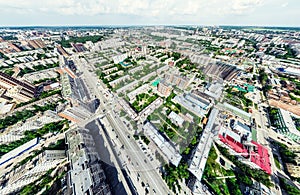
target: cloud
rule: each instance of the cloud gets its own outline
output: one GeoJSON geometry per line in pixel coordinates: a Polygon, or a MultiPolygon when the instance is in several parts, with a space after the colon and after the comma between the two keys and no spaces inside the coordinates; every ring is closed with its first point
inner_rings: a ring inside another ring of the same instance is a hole
{"type": "Polygon", "coordinates": [[[284,3],[280,6],[284,8],[288,6],[289,3],[287,2],[285,3],[284,3]]]}
{"type": "Polygon", "coordinates": [[[241,15],[248,14],[252,12],[257,8],[263,6],[264,2],[263,0],[227,0],[226,3],[226,4],[228,4],[221,8],[219,8],[220,13],[224,15],[234,14],[235,15],[241,15]]]}
{"type": "MultiPolygon", "coordinates": [[[[162,16],[185,15],[198,15],[206,9],[215,10],[215,6],[222,5],[229,9],[233,3],[223,3],[223,0],[217,0],[219,1],[212,0],[213,3],[209,3],[205,0],[184,0],[186,1],[178,0],[109,0],[111,1],[103,0],[42,0],[44,1],[36,0],[9,0],[11,1],[4,0],[0,0],[0,7],[2,7],[4,11],[8,12],[13,11],[13,8],[20,10],[29,11],[46,12],[57,13],[63,15],[86,15],[109,14],[128,14],[150,16],[162,16]],[[4,8],[11,8],[8,10],[4,8]]],[[[245,0],[247,1],[241,0],[240,1],[234,0],[234,10],[246,9],[249,5],[251,1],[245,0]]]]}
{"type": "Polygon", "coordinates": [[[26,17],[36,17],[41,18],[42,16],[47,17],[46,22],[51,21],[51,18],[56,18],[61,17],[61,23],[66,18],[67,21],[83,21],[87,19],[92,23],[97,24],[103,20],[107,23],[111,22],[120,24],[125,22],[129,24],[133,21],[137,21],[142,23],[179,24],[206,24],[211,23],[215,24],[226,23],[233,23],[238,20],[242,22],[240,18],[247,19],[253,23],[259,22],[256,15],[260,15],[260,20],[265,16],[275,16],[281,13],[290,13],[284,9],[280,13],[274,10],[277,4],[277,8],[281,6],[285,7],[287,4],[283,4],[284,0],[195,0],[8,0],[0,0],[0,25],[12,19],[4,17],[11,16],[16,19],[16,23],[26,17]]]}

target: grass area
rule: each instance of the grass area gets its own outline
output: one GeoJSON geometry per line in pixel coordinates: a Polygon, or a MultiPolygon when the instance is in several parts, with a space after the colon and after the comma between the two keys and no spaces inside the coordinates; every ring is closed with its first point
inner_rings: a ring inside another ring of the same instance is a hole
{"type": "Polygon", "coordinates": [[[275,164],[278,169],[281,169],[281,166],[277,155],[272,155],[274,156],[274,160],[275,164]]]}
{"type": "Polygon", "coordinates": [[[26,74],[39,71],[48,69],[53,68],[55,68],[59,66],[59,63],[52,63],[54,64],[39,65],[33,66],[32,69],[27,67],[21,69],[21,70],[18,75],[22,77],[25,73],[26,74]]]}
{"type": "Polygon", "coordinates": [[[259,182],[260,182],[268,187],[274,186],[273,185],[271,182],[269,175],[262,170],[258,169],[254,169],[240,161],[236,156],[231,155],[227,149],[219,145],[217,145],[218,149],[222,155],[223,155],[229,160],[236,165],[237,170],[245,175],[250,178],[252,178],[259,182]]]}
{"type": "Polygon", "coordinates": [[[300,190],[295,186],[290,184],[286,179],[279,177],[280,185],[281,188],[289,195],[298,195],[300,194],[300,190]]]}
{"type": "Polygon", "coordinates": [[[285,145],[281,143],[277,142],[276,143],[279,148],[279,151],[281,158],[284,163],[291,163],[295,165],[297,165],[296,161],[295,160],[296,155],[293,151],[289,150],[289,148],[285,145]]]}
{"type": "Polygon", "coordinates": [[[149,105],[158,98],[158,95],[157,94],[153,94],[143,93],[141,94],[140,94],[136,96],[136,100],[132,103],[132,105],[135,109],[135,110],[139,112],[141,111],[149,105]]]}
{"type": "Polygon", "coordinates": [[[126,113],[123,109],[120,111],[120,116],[123,117],[127,114],[126,113]]]}
{"type": "Polygon", "coordinates": [[[193,114],[188,112],[190,111],[184,110],[177,104],[172,103],[174,102],[166,102],[166,103],[154,111],[148,118],[159,130],[160,132],[165,134],[171,141],[180,145],[180,152],[184,152],[186,148],[189,144],[193,142],[198,133],[202,131],[202,130],[198,125],[199,121],[200,123],[200,118],[194,115],[193,122],[184,121],[183,125],[178,127],[175,123],[174,125],[171,120],[167,117],[171,112],[172,111],[178,114],[180,113],[184,114],[188,113],[193,116],[193,114]]]}
{"type": "Polygon", "coordinates": [[[251,129],[252,131],[252,139],[253,141],[257,141],[257,130],[253,128],[251,129]]]}
{"type": "Polygon", "coordinates": [[[228,187],[224,181],[224,179],[216,179],[216,177],[229,176],[234,175],[233,171],[228,171],[223,168],[216,162],[217,156],[216,150],[213,146],[210,150],[206,165],[204,171],[203,177],[202,180],[206,181],[206,182],[209,186],[210,189],[213,190],[214,193],[218,195],[230,195],[230,192],[228,187]]]}
{"type": "Polygon", "coordinates": [[[225,98],[228,103],[233,105],[246,111],[251,107],[253,106],[253,101],[245,97],[245,94],[248,92],[238,91],[232,91],[233,87],[230,87],[226,89],[226,93],[227,91],[225,98]]]}
{"type": "Polygon", "coordinates": [[[3,70],[4,73],[10,75],[11,77],[14,73],[14,70],[12,68],[8,68],[8,69],[3,70]]]}
{"type": "Polygon", "coordinates": [[[150,142],[150,141],[147,137],[142,135],[141,137],[140,135],[140,137],[147,146],[150,142]]]}
{"type": "MultiPolygon", "coordinates": [[[[52,177],[51,174],[54,169],[51,169],[47,171],[47,172],[34,182],[30,184],[27,185],[20,190],[18,194],[25,195],[29,195],[36,194],[40,191],[46,187],[46,191],[43,192],[43,194],[51,194],[49,191],[51,187],[51,183],[53,182],[59,185],[62,185],[61,184],[60,180],[65,176],[67,172],[65,171],[63,171],[60,175],[52,177]]],[[[61,188],[58,186],[57,186],[59,190],[61,188]]]]}
{"type": "Polygon", "coordinates": [[[293,100],[295,100],[299,103],[300,102],[300,98],[296,97],[293,93],[289,93],[290,98],[293,100]]]}
{"type": "Polygon", "coordinates": [[[179,167],[176,167],[172,165],[167,164],[163,167],[164,171],[162,176],[163,178],[166,182],[169,188],[175,193],[176,193],[176,191],[180,193],[181,191],[181,186],[179,185],[179,181],[182,181],[182,179],[187,179],[189,176],[189,171],[187,170],[188,166],[186,163],[183,163],[182,160],[178,166],[179,167]]]}
{"type": "Polygon", "coordinates": [[[103,36],[95,35],[94,36],[90,36],[76,37],[70,37],[68,40],[62,39],[60,43],[62,46],[67,48],[71,47],[71,43],[85,43],[86,41],[90,41],[94,43],[102,40],[103,38],[103,36]]]}

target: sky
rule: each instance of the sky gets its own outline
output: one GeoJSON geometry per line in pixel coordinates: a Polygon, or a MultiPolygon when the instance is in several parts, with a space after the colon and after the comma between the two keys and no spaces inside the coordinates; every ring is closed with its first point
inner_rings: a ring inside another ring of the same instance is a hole
{"type": "Polygon", "coordinates": [[[0,26],[49,26],[111,25],[235,25],[258,26],[291,26],[300,27],[300,0],[0,0],[0,26]]]}

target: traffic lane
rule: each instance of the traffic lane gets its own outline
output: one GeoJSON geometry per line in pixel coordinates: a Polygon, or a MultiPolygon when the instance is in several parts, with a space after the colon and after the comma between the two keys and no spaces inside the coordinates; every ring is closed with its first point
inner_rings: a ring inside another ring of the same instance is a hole
{"type": "MultiPolygon", "coordinates": [[[[140,172],[141,177],[142,176],[144,175],[144,179],[145,177],[147,184],[148,182],[150,186],[152,189],[154,185],[155,187],[155,189],[158,194],[163,194],[170,193],[169,189],[168,191],[166,187],[166,185],[159,174],[156,172],[155,168],[148,169],[150,168],[145,167],[145,164],[143,160],[144,159],[147,157],[141,159],[141,156],[139,155],[137,156],[136,154],[138,153],[132,153],[131,160],[133,160],[134,159],[138,164],[143,165],[144,171],[140,172]],[[165,186],[163,186],[158,187],[157,184],[160,183],[165,186]],[[156,180],[152,179],[155,178],[156,178],[156,180]],[[162,180],[161,181],[161,182],[158,181],[162,180]],[[150,184],[151,182],[151,186],[150,184]]],[[[122,130],[118,130],[119,134],[119,138],[123,143],[127,147],[132,151],[138,151],[139,149],[139,147],[137,145],[133,145],[133,142],[130,141],[126,135],[124,135],[122,130]]],[[[108,117],[112,119],[112,125],[113,123],[114,117],[110,117],[112,116],[108,117]]],[[[115,126],[114,128],[118,129],[119,128],[115,126]]],[[[123,126],[123,124],[119,124],[122,126],[123,126]]],[[[108,115],[110,115],[109,112],[108,115]]]]}
{"type": "MultiPolygon", "coordinates": [[[[160,192],[161,190],[159,189],[161,188],[156,185],[160,178],[160,176],[158,175],[153,174],[153,170],[155,172],[152,167],[150,169],[147,165],[147,167],[144,166],[146,165],[140,158],[141,153],[135,153],[135,154],[131,152],[128,156],[130,156],[129,165],[128,167],[130,168],[129,170],[136,173],[138,177],[138,173],[140,175],[144,183],[148,183],[150,187],[155,188],[155,190],[160,192]],[[152,178],[158,178],[154,180],[152,178]],[[137,165],[138,169],[136,167],[137,165]],[[139,154],[138,156],[136,155],[139,154]],[[151,179],[151,183],[150,181],[151,179]]],[[[128,147],[126,143],[123,145],[126,145],[128,147]]],[[[134,150],[132,149],[131,149],[129,150],[134,150]]],[[[165,187],[164,190],[165,192],[165,187]]]]}

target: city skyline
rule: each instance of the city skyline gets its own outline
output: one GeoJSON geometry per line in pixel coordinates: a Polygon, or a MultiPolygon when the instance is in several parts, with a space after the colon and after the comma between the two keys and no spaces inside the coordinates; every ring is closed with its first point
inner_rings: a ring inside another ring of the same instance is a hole
{"type": "Polygon", "coordinates": [[[0,26],[86,26],[117,25],[121,26],[128,25],[205,25],[264,26],[287,26],[296,27],[300,26],[298,21],[300,4],[297,0],[277,0],[273,1],[267,0],[242,0],[244,1],[232,0],[227,1],[213,0],[208,2],[203,0],[199,1],[191,0],[183,2],[171,0],[165,1],[151,1],[145,0],[137,2],[133,0],[105,2],[101,0],[94,0],[89,2],[68,0],[63,2],[59,1],[45,1],[41,2],[34,0],[24,2],[17,0],[13,0],[8,2],[0,0],[1,12],[0,26]]]}

